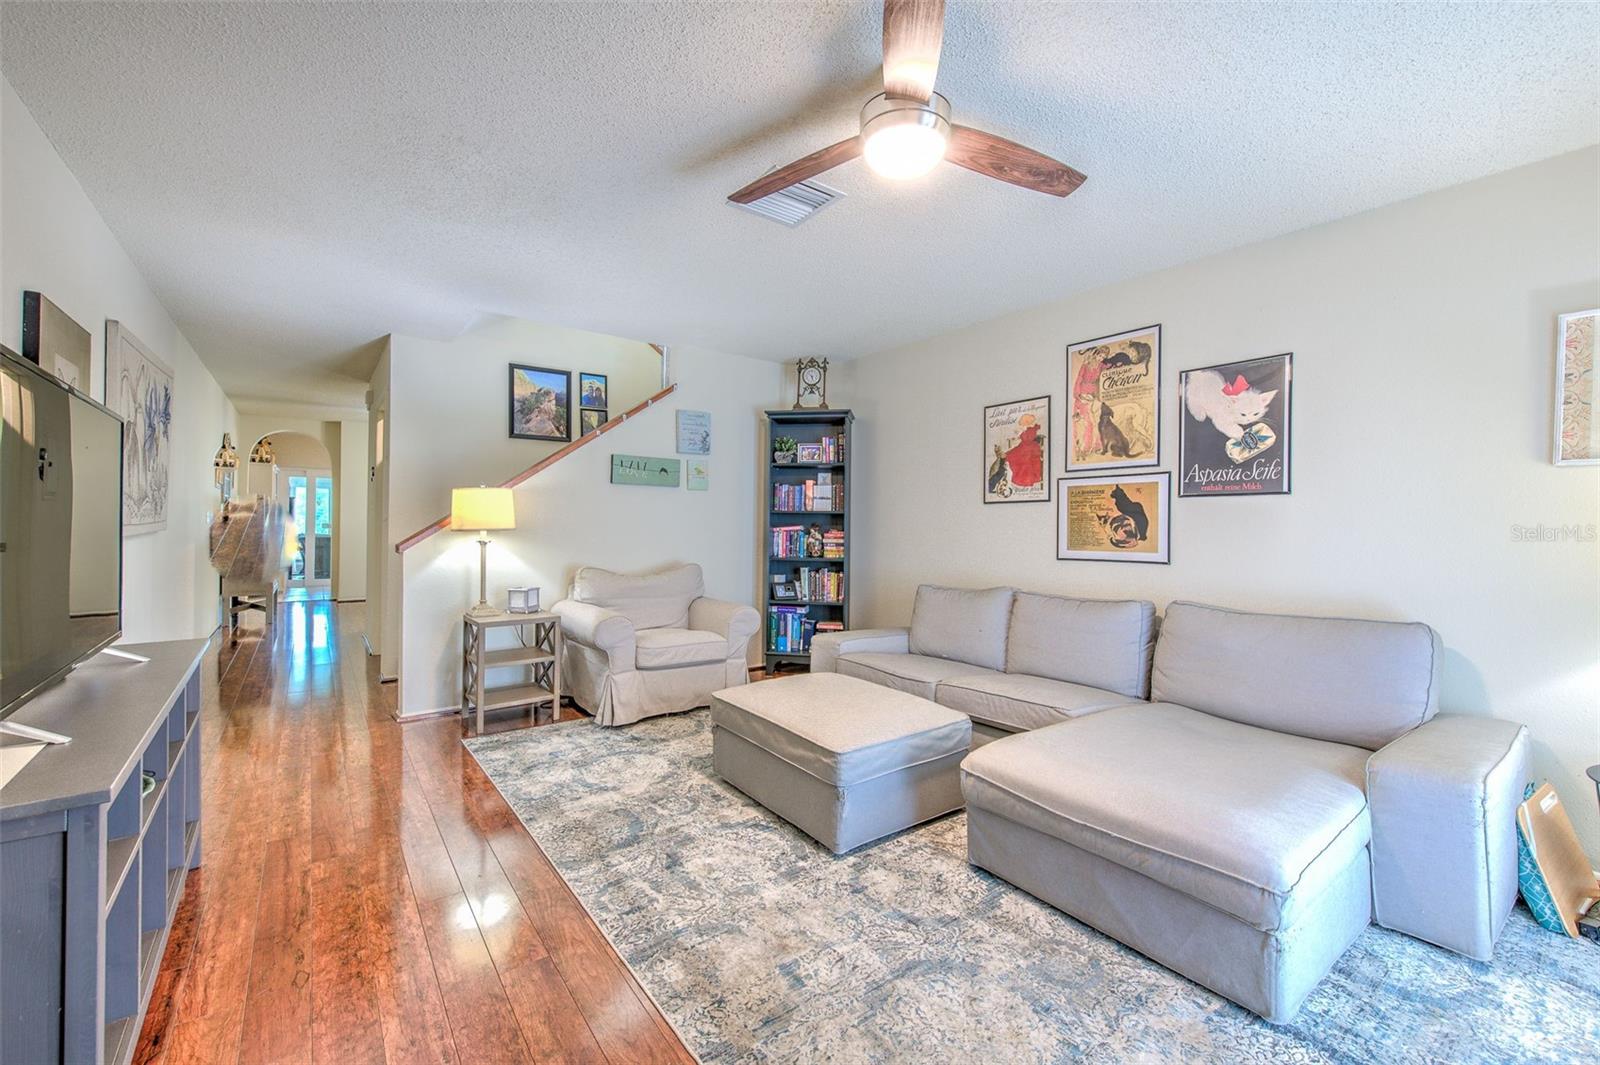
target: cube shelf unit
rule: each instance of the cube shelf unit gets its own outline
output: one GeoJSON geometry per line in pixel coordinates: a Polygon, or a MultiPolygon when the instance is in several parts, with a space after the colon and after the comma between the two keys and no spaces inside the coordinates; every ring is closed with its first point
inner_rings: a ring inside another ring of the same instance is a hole
{"type": "Polygon", "coordinates": [[[147,663],[95,658],[17,713],[16,720],[58,730],[74,738],[69,745],[44,749],[8,786],[0,801],[0,889],[6,894],[3,940],[8,976],[0,998],[0,1061],[127,1063],[132,1057],[186,878],[201,857],[200,662],[205,640],[128,646],[151,659],[147,663]],[[141,785],[145,772],[155,779],[147,794],[141,785]]]}
{"type": "Polygon", "coordinates": [[[809,665],[809,650],[775,651],[769,623],[774,606],[802,607],[812,622],[833,621],[849,627],[849,563],[851,547],[850,514],[854,489],[850,472],[855,445],[852,411],[843,409],[767,410],[764,440],[768,476],[761,504],[765,511],[762,553],[764,560],[762,638],[766,671],[771,673],[783,666],[797,667],[809,665]],[[814,523],[822,531],[838,530],[844,534],[843,557],[835,559],[773,554],[773,531],[778,528],[797,525],[809,528],[814,523]],[[781,485],[801,485],[816,478],[824,470],[844,485],[844,506],[824,510],[778,509],[775,488],[781,485]],[[802,566],[839,571],[842,590],[839,600],[780,599],[773,596],[772,577],[781,576],[793,580],[802,566]],[[773,440],[787,436],[801,445],[820,443],[824,437],[842,438],[845,446],[836,461],[781,463],[774,461],[773,440]]]}

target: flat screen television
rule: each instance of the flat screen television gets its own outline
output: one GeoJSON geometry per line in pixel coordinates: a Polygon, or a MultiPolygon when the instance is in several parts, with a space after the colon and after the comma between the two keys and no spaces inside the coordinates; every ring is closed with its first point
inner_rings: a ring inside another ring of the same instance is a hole
{"type": "Polygon", "coordinates": [[[3,409],[3,429],[0,433],[0,720],[11,714],[29,698],[65,675],[80,661],[113,643],[121,634],[123,421],[109,409],[63,384],[32,363],[0,345],[0,405],[3,409]]]}

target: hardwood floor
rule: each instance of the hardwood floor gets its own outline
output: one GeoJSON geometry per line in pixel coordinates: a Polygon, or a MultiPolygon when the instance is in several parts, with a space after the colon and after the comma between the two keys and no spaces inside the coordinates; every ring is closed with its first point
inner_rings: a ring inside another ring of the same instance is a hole
{"type": "Polygon", "coordinates": [[[304,601],[281,604],[276,626],[246,631],[235,646],[221,639],[208,658],[203,716],[203,859],[179,908],[134,1060],[139,1063],[595,1062],[690,1062],[694,1061],[460,741],[464,725],[452,716],[400,725],[392,719],[394,685],[380,685],[363,649],[364,606],[304,601]]]}

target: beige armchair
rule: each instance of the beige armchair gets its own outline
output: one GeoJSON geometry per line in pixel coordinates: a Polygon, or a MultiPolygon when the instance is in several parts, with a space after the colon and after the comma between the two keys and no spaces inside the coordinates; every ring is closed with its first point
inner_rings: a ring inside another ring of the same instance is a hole
{"type": "Polygon", "coordinates": [[[575,576],[569,597],[551,607],[560,617],[564,643],[563,676],[565,691],[602,726],[626,725],[647,717],[708,705],[713,691],[748,682],[747,649],[759,626],[759,614],[751,607],[705,597],[701,567],[690,564],[647,575],[620,574],[585,566],[575,576]]]}

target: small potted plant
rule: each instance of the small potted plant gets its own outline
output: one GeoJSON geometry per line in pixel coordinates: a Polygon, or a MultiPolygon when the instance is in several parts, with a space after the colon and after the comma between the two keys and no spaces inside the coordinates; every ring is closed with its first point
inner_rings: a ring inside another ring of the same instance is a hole
{"type": "Polygon", "coordinates": [[[773,439],[774,462],[778,464],[791,464],[795,462],[798,445],[794,439],[786,436],[780,436],[773,439]]]}

